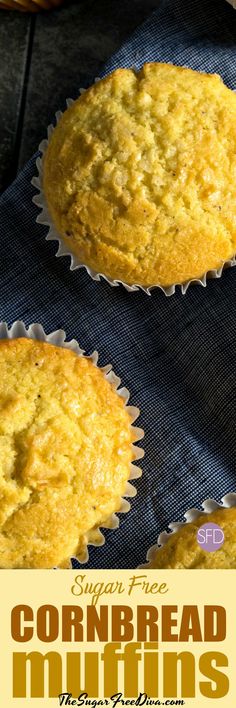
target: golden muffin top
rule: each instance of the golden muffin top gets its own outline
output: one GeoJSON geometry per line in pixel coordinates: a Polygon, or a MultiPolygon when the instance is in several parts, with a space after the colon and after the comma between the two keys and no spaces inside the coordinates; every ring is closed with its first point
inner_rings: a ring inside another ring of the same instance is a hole
{"type": "Polygon", "coordinates": [[[130,417],[123,401],[101,371],[88,359],[77,355],[72,351],[41,342],[24,338],[0,341],[0,568],[47,568],[55,565],[62,566],[84,546],[87,534],[93,527],[97,527],[119,508],[129,474],[132,457],[132,433],[130,417]]]}
{"type": "Polygon", "coordinates": [[[175,533],[171,533],[165,545],[164,545],[157,550],[151,562],[151,568],[199,569],[236,569],[236,507],[220,509],[208,514],[201,514],[193,523],[187,523],[175,533]],[[223,544],[218,550],[211,552],[203,550],[199,545],[197,539],[197,532],[200,526],[209,522],[215,523],[220,526],[224,533],[224,540],[223,544]]]}
{"type": "Polygon", "coordinates": [[[236,94],[225,86],[218,75],[210,75],[169,64],[154,63],[144,65],[139,72],[132,69],[119,69],[91,87],[64,113],[52,135],[44,160],[44,188],[49,210],[58,230],[71,251],[85,264],[109,277],[146,286],[157,284],[167,286],[200,277],[208,270],[217,268],[236,251],[236,94]]]}

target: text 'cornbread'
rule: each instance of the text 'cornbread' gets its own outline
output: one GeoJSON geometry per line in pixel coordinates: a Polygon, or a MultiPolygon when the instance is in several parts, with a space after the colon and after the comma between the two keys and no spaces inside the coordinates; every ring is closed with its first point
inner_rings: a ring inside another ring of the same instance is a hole
{"type": "Polygon", "coordinates": [[[68,246],[68,250],[76,255],[82,263],[107,276],[131,284],[167,286],[200,277],[209,270],[218,268],[236,252],[236,95],[224,85],[220,77],[168,64],[147,64],[138,72],[132,69],[119,69],[88,89],[64,114],[53,132],[44,160],[44,190],[50,213],[58,231],[68,246]]]}
{"type": "Polygon", "coordinates": [[[129,477],[132,458],[132,433],[130,416],[123,401],[101,371],[90,360],[71,351],[45,343],[24,338],[0,341],[0,568],[46,568],[67,565],[69,557],[78,553],[85,544],[87,533],[109,518],[112,513],[120,508],[122,495],[129,477]]]}
{"type": "Polygon", "coordinates": [[[162,547],[158,549],[150,565],[153,568],[194,569],[236,569],[236,507],[219,509],[208,514],[201,514],[194,522],[186,523],[176,532],[170,534],[168,540],[162,547]],[[206,551],[198,544],[197,537],[197,532],[200,527],[209,522],[220,526],[224,534],[224,541],[222,546],[218,550],[210,552],[206,551]]]}

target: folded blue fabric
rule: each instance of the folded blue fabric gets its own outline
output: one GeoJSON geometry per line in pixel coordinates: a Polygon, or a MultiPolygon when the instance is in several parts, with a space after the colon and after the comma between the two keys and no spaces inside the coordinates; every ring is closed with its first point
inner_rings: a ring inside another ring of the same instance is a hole
{"type": "MultiPolygon", "coordinates": [[[[218,501],[224,493],[236,490],[235,462],[236,454],[236,268],[225,271],[221,279],[208,281],[206,290],[200,286],[190,287],[185,296],[178,292],[169,298],[156,289],[150,298],[142,292],[128,293],[122,287],[112,288],[104,282],[94,283],[84,271],[69,272],[69,258],[55,259],[56,243],[45,242],[46,228],[34,223],[39,212],[32,202],[34,191],[31,180],[35,172],[35,155],[14,183],[3,195],[0,201],[1,260],[0,267],[0,318],[11,324],[17,318],[29,323],[41,322],[47,332],[60,328],[64,328],[69,338],[75,337],[86,352],[99,351],[101,365],[110,362],[132,393],[131,404],[140,406],[141,414],[138,424],[145,428],[143,475],[136,483],[138,494],[132,501],[131,512],[121,517],[119,530],[105,532],[106,544],[101,548],[90,548],[89,568],[132,568],[143,562],[148,548],[171,520],[181,520],[186,508],[200,505],[203,499],[214,496],[218,501]]],[[[119,66],[139,66],[147,61],[167,61],[210,72],[219,72],[228,86],[236,90],[236,12],[223,0],[167,0],[110,60],[104,70],[104,75],[119,66]]]]}

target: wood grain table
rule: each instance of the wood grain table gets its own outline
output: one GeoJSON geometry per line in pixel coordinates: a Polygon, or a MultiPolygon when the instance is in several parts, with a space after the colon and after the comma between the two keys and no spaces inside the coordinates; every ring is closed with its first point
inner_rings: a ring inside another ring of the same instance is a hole
{"type": "Polygon", "coordinates": [[[99,69],[109,57],[158,4],[158,0],[89,0],[68,0],[63,7],[52,12],[43,12],[36,15],[0,10],[0,191],[4,190],[15,177],[17,173],[36,149],[57,109],[65,107],[65,101],[67,97],[76,95],[78,88],[99,74],[99,69]]]}

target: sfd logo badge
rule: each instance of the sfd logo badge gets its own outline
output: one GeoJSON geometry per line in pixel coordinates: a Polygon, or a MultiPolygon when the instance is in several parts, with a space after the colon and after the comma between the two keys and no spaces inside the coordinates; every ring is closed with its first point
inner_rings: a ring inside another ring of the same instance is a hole
{"type": "Polygon", "coordinates": [[[204,550],[208,552],[214,552],[221,548],[224,542],[224,533],[221,527],[214,523],[209,522],[204,524],[198,529],[197,536],[197,541],[200,547],[204,550]]]}

